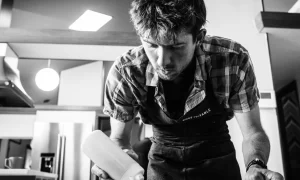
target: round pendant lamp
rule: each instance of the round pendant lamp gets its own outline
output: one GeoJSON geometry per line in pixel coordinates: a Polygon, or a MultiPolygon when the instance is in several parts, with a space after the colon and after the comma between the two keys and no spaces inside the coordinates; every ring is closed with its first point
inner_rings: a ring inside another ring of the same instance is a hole
{"type": "Polygon", "coordinates": [[[44,91],[51,91],[55,89],[59,84],[60,79],[58,74],[54,69],[50,68],[51,60],[48,60],[48,67],[46,68],[44,68],[39,71],[38,72],[35,77],[35,81],[38,88],[44,91]]]}

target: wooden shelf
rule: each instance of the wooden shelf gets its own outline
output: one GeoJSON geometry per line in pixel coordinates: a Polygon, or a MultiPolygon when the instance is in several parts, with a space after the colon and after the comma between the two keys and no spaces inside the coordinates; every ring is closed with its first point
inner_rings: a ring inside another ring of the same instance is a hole
{"type": "Polygon", "coordinates": [[[255,22],[257,30],[262,33],[266,33],[274,31],[274,29],[299,29],[300,31],[300,13],[294,13],[276,12],[260,12],[255,19],[255,22]]]}
{"type": "Polygon", "coordinates": [[[96,32],[84,32],[68,30],[48,29],[30,29],[8,28],[0,28],[0,42],[7,43],[32,43],[55,44],[71,44],[94,45],[100,45],[123,46],[137,46],[141,44],[139,39],[135,32],[106,32],[102,31],[96,32]]]}
{"type": "Polygon", "coordinates": [[[43,172],[35,170],[21,169],[0,169],[0,178],[1,180],[1,176],[35,176],[40,178],[53,179],[53,180],[57,179],[58,175],[56,174],[43,172]]]}
{"type": "Polygon", "coordinates": [[[37,111],[96,111],[96,114],[99,116],[105,116],[103,117],[107,116],[103,114],[103,107],[101,106],[66,106],[48,105],[35,105],[35,107],[33,108],[23,108],[5,107],[1,107],[0,110],[0,114],[36,114],[37,111]]]}

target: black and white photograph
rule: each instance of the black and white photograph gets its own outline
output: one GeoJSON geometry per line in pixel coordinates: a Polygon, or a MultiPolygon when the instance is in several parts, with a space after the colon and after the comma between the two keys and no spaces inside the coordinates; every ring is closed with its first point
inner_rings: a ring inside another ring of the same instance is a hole
{"type": "Polygon", "coordinates": [[[300,1],[300,0],[0,0],[0,180],[300,180],[300,1]]]}

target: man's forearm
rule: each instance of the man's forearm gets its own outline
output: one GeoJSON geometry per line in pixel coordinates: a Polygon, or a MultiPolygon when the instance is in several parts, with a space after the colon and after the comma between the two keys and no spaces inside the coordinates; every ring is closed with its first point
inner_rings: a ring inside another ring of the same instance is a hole
{"type": "Polygon", "coordinates": [[[257,132],[244,139],[243,144],[243,152],[245,164],[246,167],[248,164],[248,163],[256,158],[258,158],[265,162],[265,164],[267,164],[269,156],[270,150],[270,143],[268,138],[264,131],[260,132],[257,132]]]}
{"type": "Polygon", "coordinates": [[[130,140],[123,139],[114,137],[111,136],[110,139],[118,146],[122,149],[132,149],[130,142],[130,140]]]}
{"type": "Polygon", "coordinates": [[[126,123],[118,121],[118,120],[111,118],[110,120],[111,130],[110,139],[120,147],[123,149],[131,149],[131,146],[130,141],[132,125],[133,121],[127,122],[126,123]]]}

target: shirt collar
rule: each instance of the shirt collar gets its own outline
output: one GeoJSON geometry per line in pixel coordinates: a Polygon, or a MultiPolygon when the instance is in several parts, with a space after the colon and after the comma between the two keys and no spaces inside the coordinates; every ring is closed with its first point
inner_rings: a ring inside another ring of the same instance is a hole
{"type": "Polygon", "coordinates": [[[159,80],[158,74],[157,74],[150,61],[148,59],[148,64],[146,70],[146,85],[149,86],[158,86],[159,80]]]}
{"type": "Polygon", "coordinates": [[[196,59],[196,63],[195,80],[198,81],[203,81],[207,80],[207,74],[205,66],[206,66],[206,60],[207,56],[205,52],[203,50],[203,44],[199,44],[196,46],[195,53],[196,59]]]}

